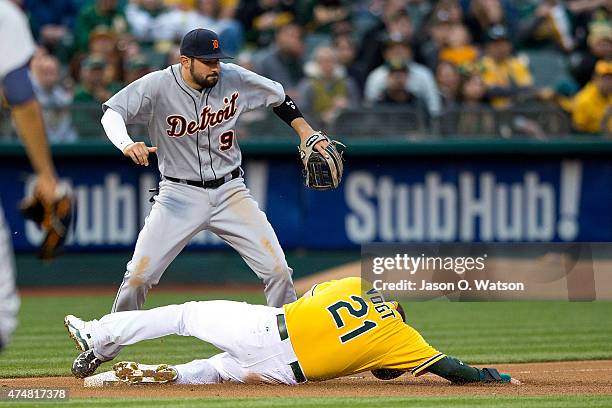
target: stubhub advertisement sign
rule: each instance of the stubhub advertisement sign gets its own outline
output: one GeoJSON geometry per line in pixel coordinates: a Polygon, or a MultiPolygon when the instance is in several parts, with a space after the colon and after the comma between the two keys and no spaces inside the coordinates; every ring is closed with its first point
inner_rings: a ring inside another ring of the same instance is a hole
{"type": "MultiPolygon", "coordinates": [[[[601,158],[577,159],[562,159],[531,157],[521,160],[514,158],[481,158],[459,157],[449,161],[448,156],[423,159],[387,157],[382,164],[374,164],[362,157],[349,159],[341,186],[337,190],[321,192],[306,189],[302,184],[301,168],[294,157],[245,161],[246,182],[252,194],[266,213],[284,248],[349,249],[370,242],[400,243],[413,242],[612,242],[612,161],[601,158]]],[[[62,161],[59,172],[72,186],[77,199],[76,218],[67,242],[67,251],[132,250],[151,205],[149,189],[156,187],[159,176],[151,167],[141,168],[122,160],[108,160],[104,167],[89,168],[89,163],[83,159],[69,158],[62,161]]],[[[33,187],[28,165],[24,162],[19,165],[3,165],[2,202],[16,251],[35,250],[41,237],[33,224],[24,222],[16,210],[17,203],[33,187]]],[[[201,233],[194,238],[190,245],[197,248],[224,247],[224,243],[211,233],[201,233]]]]}

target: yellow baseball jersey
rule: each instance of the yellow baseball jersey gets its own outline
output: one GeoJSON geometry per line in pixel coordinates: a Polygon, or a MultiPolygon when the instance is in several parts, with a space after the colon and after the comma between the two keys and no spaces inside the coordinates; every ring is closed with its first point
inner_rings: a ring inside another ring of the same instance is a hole
{"type": "Polygon", "coordinates": [[[422,374],[426,368],[446,356],[429,345],[417,331],[404,323],[398,311],[396,302],[385,302],[381,294],[360,278],[352,277],[327,282],[316,285],[306,294],[295,302],[284,306],[289,337],[303,372],[308,380],[323,380],[381,368],[412,370],[414,375],[422,374]]]}

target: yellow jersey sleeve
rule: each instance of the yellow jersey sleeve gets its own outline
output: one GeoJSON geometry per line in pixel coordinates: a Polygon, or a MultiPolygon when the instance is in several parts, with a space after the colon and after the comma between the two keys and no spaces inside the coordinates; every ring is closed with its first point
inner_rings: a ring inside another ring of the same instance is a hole
{"type": "Polygon", "coordinates": [[[396,309],[397,303],[385,302],[381,294],[364,281],[357,277],[326,282],[311,288],[311,296],[301,298],[295,302],[285,306],[286,321],[290,340],[306,378],[310,380],[320,380],[338,377],[379,368],[398,368],[410,371],[441,353],[427,344],[416,330],[405,324],[396,309]]]}

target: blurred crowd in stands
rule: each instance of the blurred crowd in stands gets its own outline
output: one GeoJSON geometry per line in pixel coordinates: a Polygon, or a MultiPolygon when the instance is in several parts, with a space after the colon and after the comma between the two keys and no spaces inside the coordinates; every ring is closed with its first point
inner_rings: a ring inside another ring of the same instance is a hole
{"type": "MultiPolygon", "coordinates": [[[[376,135],[380,129],[397,134],[500,135],[508,138],[518,133],[536,137],[573,132],[612,135],[612,0],[604,0],[230,0],[25,0],[18,2],[29,16],[34,37],[40,46],[31,63],[31,71],[45,115],[49,136],[52,142],[71,142],[86,136],[87,129],[95,129],[99,136],[100,104],[119,89],[149,72],[178,62],[178,45],[183,34],[198,26],[218,32],[225,52],[236,57],[232,61],[283,84],[287,93],[298,102],[303,112],[319,127],[340,133],[336,137],[349,137],[353,134],[376,135]]],[[[254,113],[247,121],[263,121],[265,113],[254,113]]]]}

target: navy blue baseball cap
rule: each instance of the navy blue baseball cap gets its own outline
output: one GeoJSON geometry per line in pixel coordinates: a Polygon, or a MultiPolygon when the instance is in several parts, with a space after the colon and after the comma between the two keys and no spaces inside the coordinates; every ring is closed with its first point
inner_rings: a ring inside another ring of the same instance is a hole
{"type": "Polygon", "coordinates": [[[199,28],[188,32],[182,39],[180,47],[180,54],[185,56],[211,60],[214,59],[225,59],[232,58],[222,52],[218,35],[214,31],[199,28]]]}

